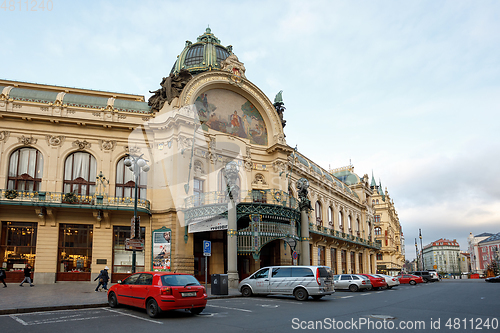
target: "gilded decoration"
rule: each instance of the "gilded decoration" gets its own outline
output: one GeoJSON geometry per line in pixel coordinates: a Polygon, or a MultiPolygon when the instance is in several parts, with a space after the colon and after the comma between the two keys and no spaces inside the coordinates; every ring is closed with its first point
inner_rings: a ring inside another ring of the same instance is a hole
{"type": "Polygon", "coordinates": [[[48,145],[54,147],[61,146],[64,141],[65,137],[66,136],[58,136],[46,135],[46,140],[48,145]]]}
{"type": "Polygon", "coordinates": [[[213,89],[199,95],[195,101],[195,105],[197,109],[199,118],[202,123],[202,129],[206,131],[209,129],[233,135],[240,138],[249,139],[251,144],[268,145],[267,133],[267,129],[263,118],[253,104],[240,95],[228,90],[220,89],[213,89]]]}

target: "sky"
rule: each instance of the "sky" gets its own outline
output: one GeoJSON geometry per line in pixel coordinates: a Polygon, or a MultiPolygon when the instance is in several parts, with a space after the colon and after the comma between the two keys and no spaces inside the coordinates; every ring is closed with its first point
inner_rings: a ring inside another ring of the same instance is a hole
{"type": "Polygon", "coordinates": [[[405,237],[407,260],[415,257],[414,240],[421,228],[424,245],[441,238],[456,239],[466,251],[468,233],[500,232],[500,178],[497,174],[500,164],[500,1],[356,1],[259,1],[89,1],[45,1],[37,0],[26,7],[26,1],[12,1],[0,9],[0,19],[3,29],[0,57],[0,78],[20,81],[144,95],[147,99],[169,73],[186,40],[195,41],[209,26],[224,46],[233,45],[233,51],[245,65],[247,79],[257,85],[272,101],[278,91],[283,90],[286,143],[327,170],[352,164],[357,175],[367,174],[385,187],[394,202],[405,237]]]}

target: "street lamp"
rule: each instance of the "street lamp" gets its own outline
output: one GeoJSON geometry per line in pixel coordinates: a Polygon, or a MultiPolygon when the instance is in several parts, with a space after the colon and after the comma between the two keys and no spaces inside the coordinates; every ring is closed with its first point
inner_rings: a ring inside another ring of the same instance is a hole
{"type": "MultiPolygon", "coordinates": [[[[294,238],[288,236],[283,238],[286,244],[288,244],[291,250],[292,254],[292,256],[295,251],[295,247],[296,249],[297,242],[294,238]]],[[[293,265],[296,265],[295,259],[292,258],[292,261],[293,265]]]]}
{"type": "MultiPolygon", "coordinates": [[[[142,158],[143,154],[142,153],[139,157],[128,154],[127,153],[127,157],[124,161],[124,165],[128,167],[132,171],[134,175],[134,207],[133,228],[131,231],[133,239],[140,239],[140,221],[137,215],[138,191],[138,185],[139,177],[141,170],[147,172],[151,169],[147,163],[148,161],[142,158]]],[[[136,273],[136,250],[134,247],[132,255],[132,273],[136,273]]]]}
{"type": "Polygon", "coordinates": [[[419,235],[421,248],[422,264],[422,270],[425,270],[424,265],[423,250],[422,242],[422,238],[421,229],[419,229],[419,235]]]}

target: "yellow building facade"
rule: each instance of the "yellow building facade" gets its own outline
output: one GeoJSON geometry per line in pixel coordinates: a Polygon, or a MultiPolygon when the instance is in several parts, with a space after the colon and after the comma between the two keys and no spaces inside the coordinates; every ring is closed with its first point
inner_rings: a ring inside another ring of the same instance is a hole
{"type": "Polygon", "coordinates": [[[33,265],[35,283],[53,283],[59,281],[91,281],[107,265],[113,281],[123,278],[133,269],[133,255],[129,250],[136,189],[141,229],[135,262],[136,270],[166,270],[191,273],[203,281],[206,267],[209,274],[230,272],[237,279],[243,279],[261,266],[283,264],[318,264],[330,266],[337,273],[374,273],[379,245],[374,238],[375,208],[372,204],[373,190],[368,183],[368,176],[358,177],[351,166],[334,170],[325,170],[285,143],[282,94],[273,102],[246,77],[245,68],[229,46],[224,47],[209,29],[193,43],[188,42],[175,63],[171,73],[161,81],[160,87],[146,103],[145,96],[0,80],[0,222],[0,262],[10,273],[10,279],[21,278],[23,266],[33,265]],[[131,170],[127,160],[143,158],[149,170],[131,170]],[[205,267],[203,240],[211,241],[211,254],[205,267]],[[306,179],[309,187],[300,187],[306,179]]]}

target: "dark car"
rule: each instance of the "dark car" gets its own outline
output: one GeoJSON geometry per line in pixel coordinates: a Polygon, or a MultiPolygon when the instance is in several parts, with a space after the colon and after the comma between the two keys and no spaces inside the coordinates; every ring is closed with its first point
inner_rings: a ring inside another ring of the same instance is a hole
{"type": "Polygon", "coordinates": [[[146,309],[147,314],[151,317],[157,317],[163,311],[182,309],[187,309],[194,314],[200,314],[205,308],[208,296],[205,289],[194,276],[187,274],[164,272],[141,272],[129,276],[125,279],[112,286],[108,291],[108,304],[114,308],[121,304],[146,309]]]}
{"type": "Polygon", "coordinates": [[[498,275],[498,276],[486,278],[485,281],[487,282],[491,282],[495,283],[496,281],[496,283],[500,282],[500,275],[498,275]]]}
{"type": "Polygon", "coordinates": [[[414,271],[408,273],[410,274],[422,277],[424,283],[430,282],[434,280],[433,277],[429,272],[430,271],[414,271]]]}

